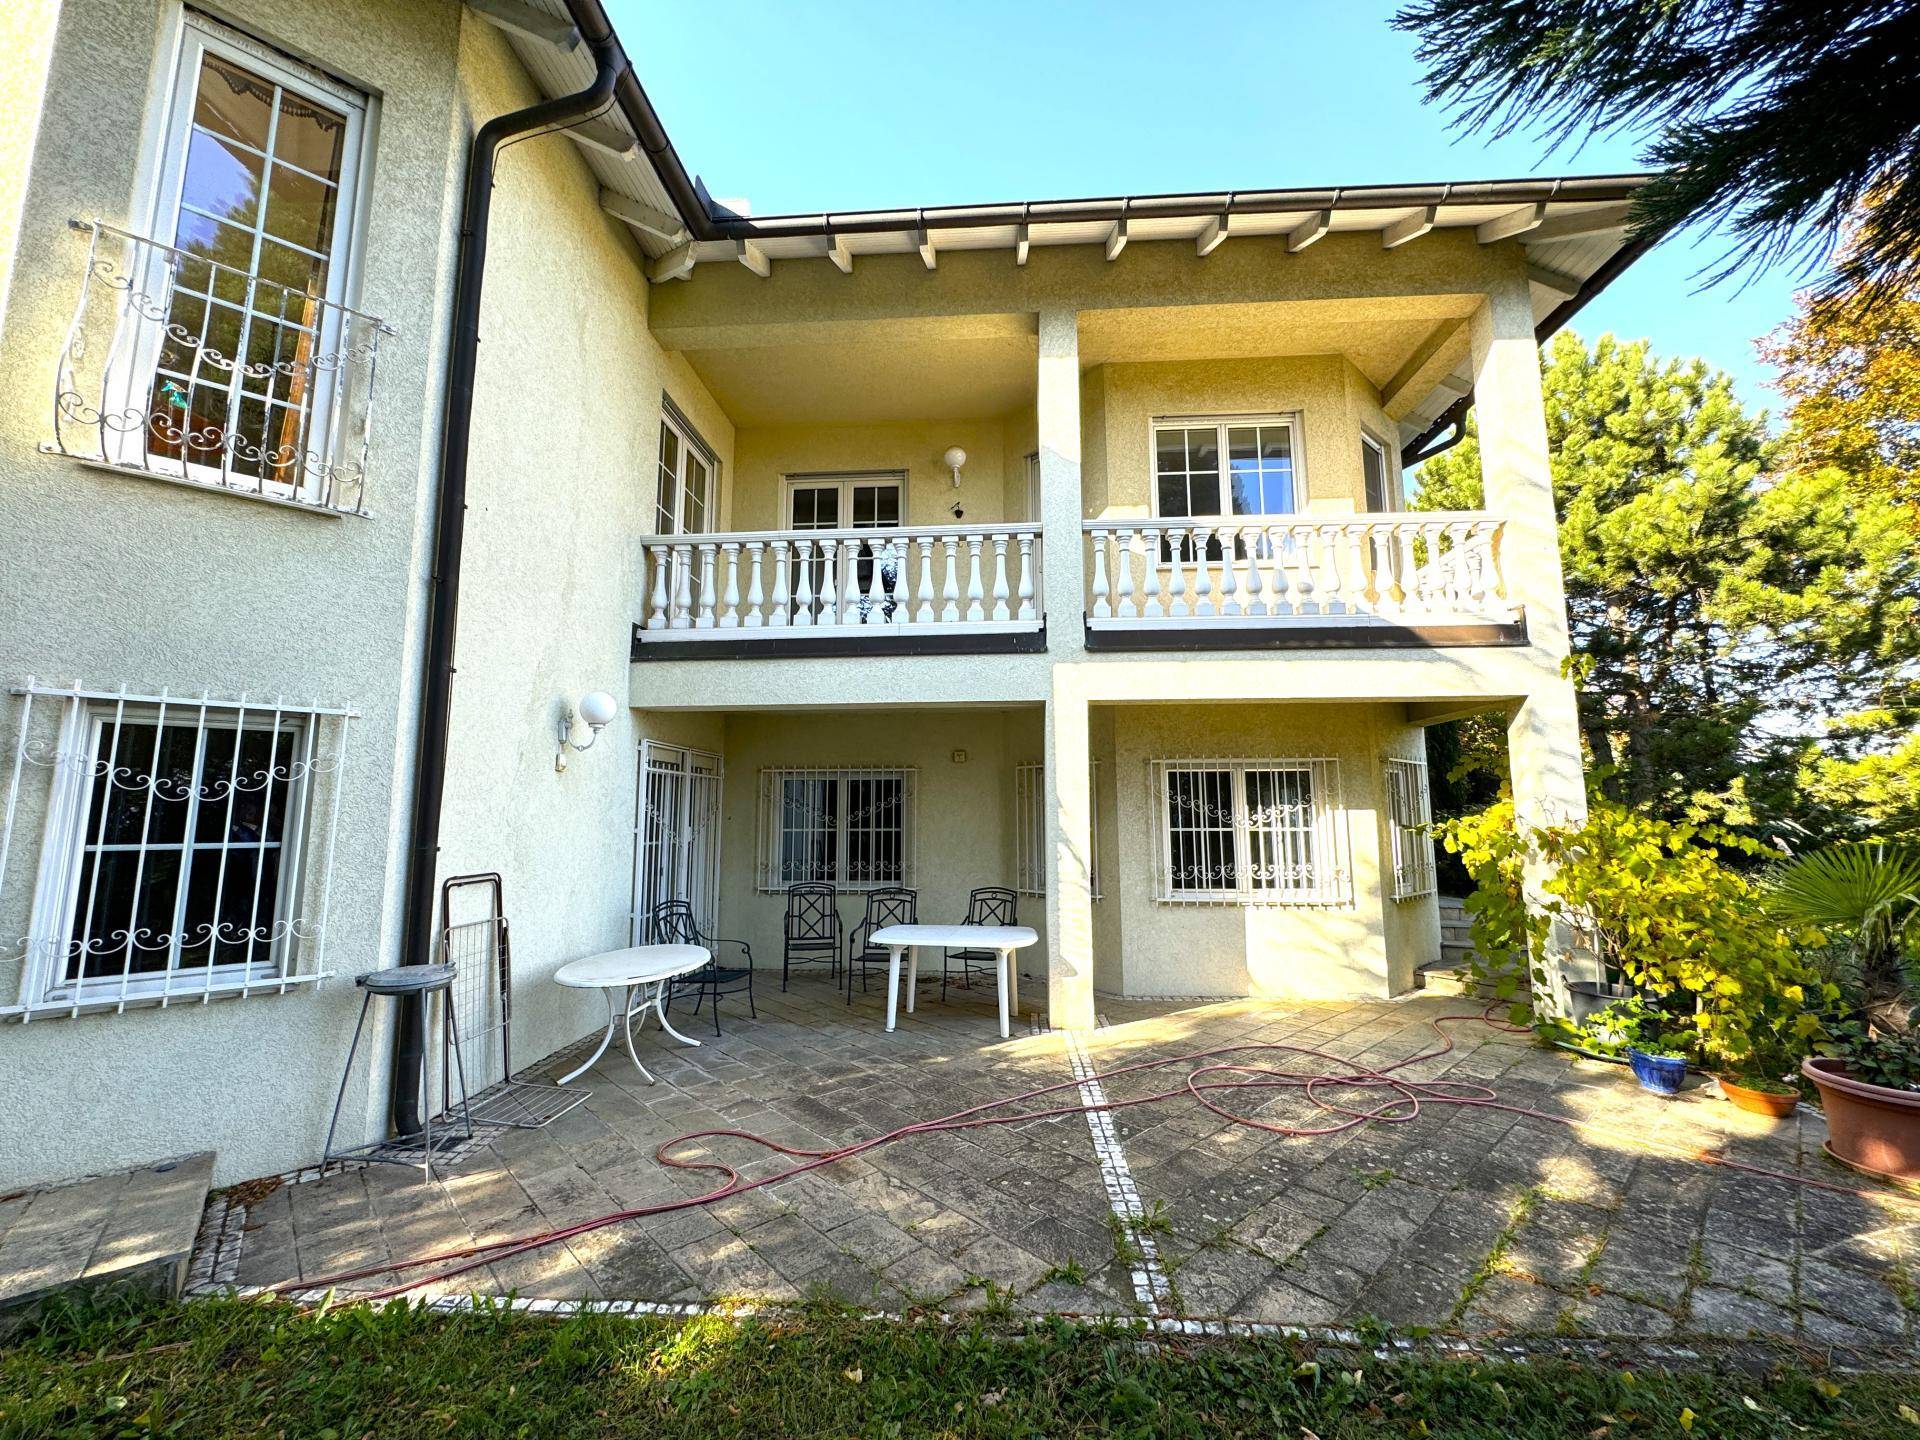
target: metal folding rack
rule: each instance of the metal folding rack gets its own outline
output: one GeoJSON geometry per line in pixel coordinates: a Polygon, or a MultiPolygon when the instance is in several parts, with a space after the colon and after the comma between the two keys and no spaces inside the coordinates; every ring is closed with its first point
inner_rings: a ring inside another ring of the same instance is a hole
{"type": "MultiPolygon", "coordinates": [[[[502,878],[496,871],[449,877],[442,885],[441,918],[442,960],[457,967],[452,996],[454,1021],[476,1091],[470,1105],[472,1124],[516,1128],[541,1128],[567,1113],[591,1096],[587,1089],[516,1080],[510,1050],[512,992],[509,925],[503,907],[502,878]]],[[[442,1095],[448,1095],[447,1053],[442,1051],[442,1095]]]]}

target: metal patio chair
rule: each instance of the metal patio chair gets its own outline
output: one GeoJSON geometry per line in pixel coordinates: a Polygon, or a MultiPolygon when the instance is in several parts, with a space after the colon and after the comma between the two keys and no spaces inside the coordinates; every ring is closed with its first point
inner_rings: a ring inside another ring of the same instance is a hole
{"type": "Polygon", "coordinates": [[[838,895],[834,885],[818,882],[791,884],[787,889],[781,988],[785,990],[792,964],[828,963],[836,983],[840,972],[842,928],[837,905],[838,895]]]}
{"type": "MultiPolygon", "coordinates": [[[[970,891],[965,925],[1011,926],[1017,924],[1017,891],[1006,887],[979,887],[970,891]]],[[[943,950],[941,997],[944,1003],[951,974],[957,968],[961,977],[960,986],[971,989],[973,978],[979,975],[998,985],[998,953],[992,950],[962,948],[943,950]]]]}
{"type": "Polygon", "coordinates": [[[849,936],[847,962],[846,1002],[851,1003],[855,966],[859,967],[862,993],[867,990],[867,970],[874,964],[885,966],[891,961],[888,948],[871,946],[869,937],[879,930],[891,925],[917,923],[917,891],[902,887],[885,887],[866,892],[866,915],[849,936]]]}
{"type": "Polygon", "coordinates": [[[650,944],[691,944],[708,949],[711,957],[706,965],[671,982],[666,1005],[669,1009],[673,998],[689,992],[695,994],[694,1013],[698,1014],[702,1001],[711,998],[715,1036],[721,1034],[718,1000],[722,994],[746,992],[751,1018],[758,1018],[753,996],[753,969],[751,951],[747,942],[710,935],[700,929],[688,900],[670,900],[655,904],[649,916],[650,944]],[[741,957],[739,966],[722,966],[720,947],[737,947],[741,957]]]}

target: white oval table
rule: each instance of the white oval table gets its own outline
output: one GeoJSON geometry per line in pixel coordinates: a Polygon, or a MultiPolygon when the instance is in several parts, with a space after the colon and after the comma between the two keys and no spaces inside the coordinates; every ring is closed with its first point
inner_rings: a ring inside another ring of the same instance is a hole
{"type": "Polygon", "coordinates": [[[606,1051],[624,1020],[626,1045],[635,1067],[650,1086],[656,1080],[640,1060],[634,1044],[633,1019],[638,1012],[644,1024],[644,1013],[650,1002],[664,1031],[686,1045],[696,1047],[701,1043],[678,1032],[667,1019],[665,1002],[671,980],[706,966],[712,956],[705,947],[682,944],[652,944],[601,953],[566,962],[554,974],[555,983],[571,988],[605,990],[609,1011],[606,1033],[591,1058],[558,1081],[564,1086],[589,1069],[606,1051]],[[620,992],[623,1000],[616,1002],[616,992],[620,992]]]}
{"type": "Polygon", "coordinates": [[[1018,976],[1012,952],[1037,942],[1037,932],[1030,927],[953,924],[904,924],[883,927],[871,935],[869,943],[888,948],[890,953],[888,979],[886,1029],[891,1033],[895,1028],[902,951],[908,951],[907,1012],[914,1013],[917,988],[917,948],[921,946],[996,951],[1000,1031],[1003,1038],[1010,1036],[1009,1012],[1018,1015],[1018,976]]]}

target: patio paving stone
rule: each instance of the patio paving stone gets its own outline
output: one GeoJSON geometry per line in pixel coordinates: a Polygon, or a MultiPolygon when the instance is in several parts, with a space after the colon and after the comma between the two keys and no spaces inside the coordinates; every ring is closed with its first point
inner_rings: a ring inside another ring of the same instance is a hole
{"type": "MultiPolygon", "coordinates": [[[[1108,1113],[1120,1150],[1103,1161],[1085,1115],[914,1136],[714,1204],[610,1225],[446,1281],[443,1288],[559,1298],[795,1300],[825,1294],[862,1307],[971,1309],[1008,1303],[1025,1312],[1137,1314],[1137,1243],[1150,1238],[1183,1313],[1295,1325],[1349,1323],[1360,1317],[1475,1333],[1761,1336],[1858,1349],[1917,1346],[1910,1274],[1920,1267],[1920,1209],[1893,1199],[1837,1194],[1682,1158],[1693,1149],[1850,1189],[1862,1183],[1822,1157],[1823,1122],[1810,1110],[1777,1124],[1736,1113],[1702,1085],[1669,1102],[1639,1091],[1619,1068],[1578,1061],[1469,1022],[1448,1024],[1455,1048],[1409,1067],[1411,1077],[1494,1084],[1502,1101],[1591,1122],[1585,1131],[1491,1109],[1426,1103],[1416,1119],[1303,1138],[1252,1129],[1177,1097],[1108,1113]],[[1145,1221],[1113,1213],[1108,1161],[1132,1181],[1145,1221]],[[1683,1153],[1649,1151],[1655,1137],[1683,1153]]],[[[1065,1037],[1029,1026],[1000,1041],[988,993],[923,991],[919,1010],[885,1035],[878,987],[848,1006],[819,976],[762,986],[758,1021],[726,1009],[723,1036],[683,1052],[649,1028],[641,1045],[660,1083],[648,1087],[623,1053],[605,1055],[584,1080],[592,1099],[545,1131],[497,1131],[433,1185],[400,1168],[350,1169],[264,1194],[247,1212],[238,1281],[271,1285],[694,1196],[718,1186],[719,1175],[662,1167],[655,1148],[688,1130],[735,1128],[818,1150],[1045,1085],[1069,1087],[1026,1107],[1079,1103],[1065,1037]]],[[[1433,1017],[1459,1013],[1459,1001],[1163,1004],[1102,998],[1107,1024],[1079,1039],[1096,1071],[1232,1045],[1288,1043],[1382,1066],[1435,1049],[1433,1017]]],[[[1322,1128],[1334,1119],[1294,1089],[1212,1093],[1225,1107],[1272,1124],[1322,1128]]],[[[792,1160],[719,1136],[675,1149],[676,1156],[721,1158],[750,1179],[784,1174],[792,1160]]],[[[1102,1078],[1113,1103],[1179,1088],[1176,1068],[1102,1078]]],[[[1304,1075],[1318,1067],[1304,1056],[1251,1053],[1246,1061],[1304,1075]]],[[[536,1065],[528,1078],[547,1078],[578,1063],[579,1048],[536,1065]]]]}

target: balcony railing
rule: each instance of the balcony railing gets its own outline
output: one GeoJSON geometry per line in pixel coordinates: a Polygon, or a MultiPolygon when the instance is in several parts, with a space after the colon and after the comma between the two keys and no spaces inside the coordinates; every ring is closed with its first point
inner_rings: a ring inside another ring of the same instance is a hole
{"type": "Polygon", "coordinates": [[[835,529],[645,537],[642,542],[645,567],[640,642],[740,638],[742,631],[812,637],[1037,632],[1042,627],[1039,526],[1025,523],[886,529],[835,529]]]}
{"type": "Polygon", "coordinates": [[[1316,517],[1280,516],[1222,520],[1085,521],[1088,543],[1088,623],[1094,631],[1203,626],[1507,624],[1516,618],[1501,571],[1502,519],[1470,511],[1316,517]]]}
{"type": "Polygon", "coordinates": [[[52,441],[42,449],[97,464],[326,512],[364,515],[367,453],[380,340],[392,329],[372,316],[255,273],[96,222],[72,222],[91,237],[80,292],[56,375],[52,441]]]}

